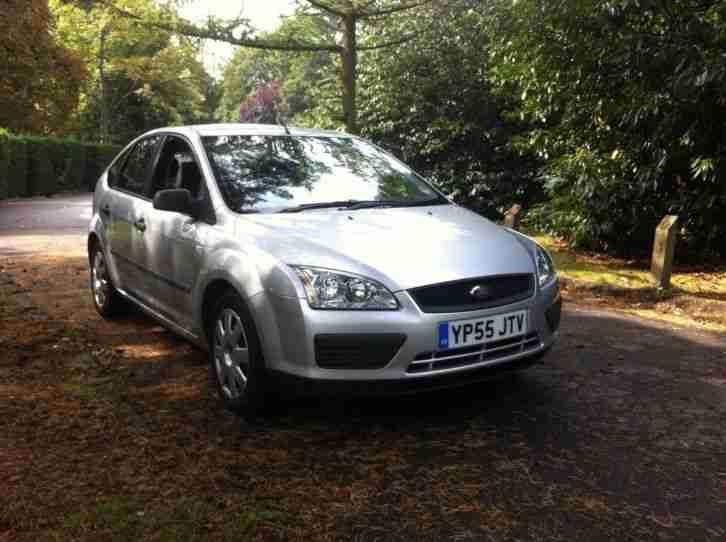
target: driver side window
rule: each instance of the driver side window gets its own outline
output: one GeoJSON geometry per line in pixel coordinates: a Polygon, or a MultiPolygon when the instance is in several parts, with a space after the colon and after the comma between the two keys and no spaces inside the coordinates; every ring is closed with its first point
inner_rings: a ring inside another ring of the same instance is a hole
{"type": "Polygon", "coordinates": [[[152,199],[157,191],[167,189],[184,188],[189,190],[193,200],[200,200],[203,194],[203,179],[192,150],[185,141],[177,137],[169,136],[164,143],[152,179],[152,199]]]}
{"type": "Polygon", "coordinates": [[[151,199],[159,190],[172,189],[186,189],[190,192],[192,199],[200,210],[200,219],[211,224],[215,222],[215,216],[201,171],[192,149],[186,141],[179,137],[167,136],[161,149],[151,180],[151,199]]]}

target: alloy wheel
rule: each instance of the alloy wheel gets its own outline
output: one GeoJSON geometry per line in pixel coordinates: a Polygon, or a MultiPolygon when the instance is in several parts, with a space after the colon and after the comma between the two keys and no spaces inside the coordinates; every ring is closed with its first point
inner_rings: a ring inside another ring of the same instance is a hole
{"type": "Polygon", "coordinates": [[[233,308],[225,308],[220,313],[214,323],[213,355],[217,378],[221,389],[227,399],[236,400],[244,396],[248,385],[249,367],[249,352],[247,340],[241,318],[233,308]]]}
{"type": "Polygon", "coordinates": [[[108,269],[102,251],[97,250],[94,256],[92,272],[92,283],[94,299],[99,308],[104,308],[109,298],[111,291],[108,269]]]}

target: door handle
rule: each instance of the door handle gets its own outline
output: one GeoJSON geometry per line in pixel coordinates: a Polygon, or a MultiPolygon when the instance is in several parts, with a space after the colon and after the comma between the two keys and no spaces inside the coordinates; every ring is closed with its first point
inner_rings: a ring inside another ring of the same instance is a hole
{"type": "Polygon", "coordinates": [[[138,230],[142,232],[146,231],[146,225],[145,220],[142,216],[134,222],[134,227],[138,230]]]}
{"type": "Polygon", "coordinates": [[[100,210],[101,213],[106,216],[110,216],[110,207],[107,203],[106,205],[102,206],[100,210]]]}

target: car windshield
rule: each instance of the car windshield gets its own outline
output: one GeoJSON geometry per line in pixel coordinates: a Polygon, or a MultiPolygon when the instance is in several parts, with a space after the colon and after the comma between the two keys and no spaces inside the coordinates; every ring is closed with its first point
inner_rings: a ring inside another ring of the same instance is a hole
{"type": "Polygon", "coordinates": [[[225,135],[202,137],[203,143],[217,182],[227,203],[232,210],[243,213],[294,212],[311,209],[343,207],[349,209],[360,209],[379,206],[405,206],[449,203],[415,173],[400,162],[363,140],[347,137],[319,136],[225,135]]]}

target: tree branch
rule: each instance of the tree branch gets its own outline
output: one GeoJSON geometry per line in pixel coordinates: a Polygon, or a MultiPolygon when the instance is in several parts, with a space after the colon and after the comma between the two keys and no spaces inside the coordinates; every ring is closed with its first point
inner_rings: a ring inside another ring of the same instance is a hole
{"type": "Polygon", "coordinates": [[[307,3],[318,9],[335,15],[340,17],[344,17],[348,15],[347,13],[338,8],[329,5],[325,3],[318,0],[306,0],[307,3]]]}
{"type": "Polygon", "coordinates": [[[433,3],[434,0],[424,0],[420,1],[403,4],[389,8],[372,11],[363,11],[356,13],[357,18],[360,19],[372,18],[385,16],[423,6],[424,5],[433,3]]]}
{"type": "Polygon", "coordinates": [[[424,32],[413,32],[415,33],[410,33],[400,38],[386,42],[374,45],[364,46],[357,46],[357,51],[370,51],[398,45],[405,43],[414,39],[421,35],[424,32]]]}
{"type": "Polygon", "coordinates": [[[341,48],[337,44],[329,43],[311,43],[301,42],[291,39],[280,41],[261,38],[235,37],[232,32],[233,26],[229,25],[219,30],[201,28],[189,23],[180,22],[170,23],[148,20],[138,15],[117,6],[110,0],[98,0],[104,5],[119,15],[137,22],[142,25],[190,37],[220,41],[240,46],[257,49],[302,52],[318,52],[322,51],[335,52],[340,52],[341,48]]]}

